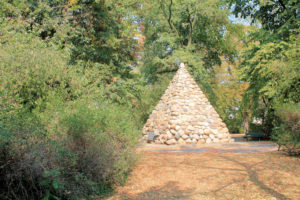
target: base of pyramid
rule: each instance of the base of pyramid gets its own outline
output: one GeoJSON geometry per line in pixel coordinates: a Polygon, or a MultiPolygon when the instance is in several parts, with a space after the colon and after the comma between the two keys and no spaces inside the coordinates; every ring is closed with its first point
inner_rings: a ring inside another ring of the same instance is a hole
{"type": "Polygon", "coordinates": [[[205,131],[199,131],[203,133],[185,133],[189,131],[184,131],[180,134],[174,129],[170,129],[168,130],[164,133],[160,133],[156,130],[151,130],[151,128],[147,130],[147,128],[144,128],[143,133],[143,141],[149,143],[160,144],[173,145],[194,144],[200,144],[221,143],[230,143],[234,141],[232,140],[230,134],[225,130],[228,128],[225,128],[224,132],[212,132],[215,130],[205,129],[203,130],[205,131]]]}

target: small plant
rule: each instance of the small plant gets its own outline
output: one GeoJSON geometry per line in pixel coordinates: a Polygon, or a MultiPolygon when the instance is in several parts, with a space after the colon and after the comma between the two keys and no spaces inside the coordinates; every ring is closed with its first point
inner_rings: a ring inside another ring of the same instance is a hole
{"type": "Polygon", "coordinates": [[[59,200],[59,199],[53,192],[57,191],[59,189],[60,185],[60,183],[57,177],[61,174],[59,170],[55,169],[54,170],[46,171],[45,171],[43,176],[44,180],[40,181],[40,186],[46,188],[45,192],[45,196],[41,199],[44,200],[52,199],[59,200]]]}

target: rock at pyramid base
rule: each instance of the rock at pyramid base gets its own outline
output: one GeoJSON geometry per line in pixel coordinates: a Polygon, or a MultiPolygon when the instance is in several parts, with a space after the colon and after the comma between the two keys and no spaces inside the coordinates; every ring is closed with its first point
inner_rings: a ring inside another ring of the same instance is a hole
{"type": "Polygon", "coordinates": [[[186,69],[183,63],[181,63],[180,67],[157,106],[156,106],[146,123],[143,129],[143,139],[148,142],[153,142],[157,144],[166,144],[170,145],[177,144],[190,144],[213,143],[219,143],[230,142],[232,141],[228,130],[226,126],[194,80],[186,69]]]}

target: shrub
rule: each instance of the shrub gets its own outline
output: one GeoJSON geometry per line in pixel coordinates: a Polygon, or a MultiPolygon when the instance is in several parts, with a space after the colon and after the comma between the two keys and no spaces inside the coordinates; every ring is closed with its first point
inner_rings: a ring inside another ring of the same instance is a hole
{"type": "Polygon", "coordinates": [[[160,99],[164,93],[167,88],[172,77],[162,77],[158,82],[154,84],[150,84],[146,86],[145,87],[141,96],[141,100],[137,102],[135,107],[134,110],[134,114],[137,118],[136,120],[140,122],[143,126],[146,121],[156,105],[157,105],[160,99]]]}
{"type": "Polygon", "coordinates": [[[273,133],[272,138],[279,146],[279,150],[283,146],[283,150],[288,152],[289,155],[293,155],[298,154],[300,153],[300,105],[299,103],[297,104],[287,104],[283,105],[277,109],[276,114],[279,119],[277,126],[273,129],[273,133]]]}
{"type": "Polygon", "coordinates": [[[52,173],[58,170],[57,166],[55,162],[56,157],[55,153],[59,149],[56,141],[46,139],[46,131],[35,116],[31,114],[21,112],[17,115],[12,116],[5,120],[1,119],[0,146],[0,180],[1,178],[0,195],[1,199],[39,199],[43,197],[48,193],[55,197],[58,187],[57,174],[52,173]],[[50,182],[45,185],[45,181],[50,182]]]}
{"type": "Polygon", "coordinates": [[[81,160],[79,168],[86,172],[86,175],[92,180],[99,182],[104,182],[112,184],[117,183],[122,183],[123,176],[126,174],[134,160],[133,152],[133,148],[136,144],[139,131],[136,126],[132,114],[122,107],[108,102],[104,102],[100,105],[91,105],[87,106],[85,102],[77,102],[75,106],[71,109],[71,113],[67,113],[61,123],[67,138],[70,138],[69,148],[79,156],[81,160]]]}
{"type": "Polygon", "coordinates": [[[137,141],[140,124],[133,115],[133,106],[126,103],[135,97],[135,93],[139,93],[134,83],[123,84],[120,79],[120,84],[124,87],[111,86],[113,92],[117,94],[117,98],[112,98],[105,86],[95,83],[89,78],[90,72],[86,71],[79,65],[68,66],[68,49],[62,50],[41,41],[32,35],[25,32],[22,28],[18,29],[16,24],[5,26],[6,22],[0,25],[2,31],[0,39],[1,100],[0,107],[0,199],[85,199],[92,195],[103,193],[111,190],[114,185],[123,183],[126,179],[127,174],[135,160],[134,153],[134,147],[137,141]]]}
{"type": "Polygon", "coordinates": [[[125,180],[130,168],[134,163],[135,159],[134,149],[139,131],[133,118],[130,112],[123,108],[108,102],[102,102],[101,106],[87,106],[87,102],[77,102],[66,108],[59,115],[61,116],[55,134],[49,134],[48,127],[43,125],[38,117],[33,114],[23,113],[1,120],[0,149],[0,174],[1,184],[0,195],[1,199],[41,199],[45,197],[49,198],[78,199],[85,198],[90,195],[99,194],[110,190],[111,187],[116,184],[122,184],[125,180]]]}

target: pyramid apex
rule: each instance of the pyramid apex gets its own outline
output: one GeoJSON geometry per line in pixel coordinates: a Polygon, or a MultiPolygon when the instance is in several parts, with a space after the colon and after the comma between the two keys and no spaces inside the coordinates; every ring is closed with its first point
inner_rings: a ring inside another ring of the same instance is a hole
{"type": "Polygon", "coordinates": [[[184,63],[180,63],[180,68],[185,68],[185,67],[184,63]]]}

